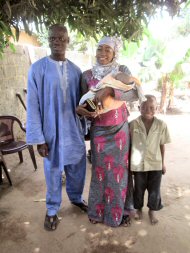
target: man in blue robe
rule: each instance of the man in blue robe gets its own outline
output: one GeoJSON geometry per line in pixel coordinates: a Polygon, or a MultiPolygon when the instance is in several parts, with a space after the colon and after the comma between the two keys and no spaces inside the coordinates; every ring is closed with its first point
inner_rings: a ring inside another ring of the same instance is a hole
{"type": "Polygon", "coordinates": [[[28,78],[27,107],[27,128],[26,135],[28,144],[37,144],[37,149],[39,153],[44,159],[44,170],[47,188],[46,201],[47,212],[45,218],[44,227],[48,230],[55,230],[59,221],[57,214],[61,204],[62,198],[62,173],[64,170],[66,177],[66,191],[71,203],[79,207],[84,211],[87,211],[87,206],[82,197],[86,171],[86,152],[83,131],[80,121],[76,114],[75,110],[80,98],[80,88],[81,70],[74,64],[65,58],[66,47],[69,42],[68,32],[65,26],[57,24],[50,27],[49,32],[49,44],[51,51],[51,56],[42,58],[33,64],[30,69],[28,78]]]}

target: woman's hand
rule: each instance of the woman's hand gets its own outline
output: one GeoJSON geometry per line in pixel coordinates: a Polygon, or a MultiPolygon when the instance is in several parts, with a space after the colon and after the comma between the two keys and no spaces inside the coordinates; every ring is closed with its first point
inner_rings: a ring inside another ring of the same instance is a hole
{"type": "Polygon", "coordinates": [[[77,114],[81,116],[84,116],[88,118],[94,118],[98,115],[97,114],[96,112],[92,112],[88,111],[85,107],[88,105],[86,104],[81,105],[77,106],[76,111],[77,114]]]}
{"type": "Polygon", "coordinates": [[[95,99],[95,103],[97,108],[97,112],[98,112],[104,109],[103,102],[105,98],[103,94],[103,97],[102,94],[96,94],[95,99]]]}
{"type": "Polygon", "coordinates": [[[134,82],[138,85],[142,85],[141,84],[140,80],[133,76],[130,76],[130,82],[134,82]]]}
{"type": "Polygon", "coordinates": [[[49,153],[48,151],[48,147],[47,143],[43,143],[45,144],[38,144],[37,147],[38,153],[41,155],[39,156],[46,157],[47,157],[49,153]]]}
{"type": "Polygon", "coordinates": [[[96,92],[94,100],[97,107],[98,112],[99,111],[102,111],[104,108],[104,102],[107,97],[110,96],[110,92],[112,88],[108,87],[104,87],[106,88],[101,89],[96,92]]]}
{"type": "Polygon", "coordinates": [[[98,112],[99,111],[102,111],[104,108],[104,103],[107,98],[110,97],[114,98],[115,96],[114,89],[110,87],[106,87],[102,89],[101,89],[96,92],[94,100],[97,107],[98,112]]]}

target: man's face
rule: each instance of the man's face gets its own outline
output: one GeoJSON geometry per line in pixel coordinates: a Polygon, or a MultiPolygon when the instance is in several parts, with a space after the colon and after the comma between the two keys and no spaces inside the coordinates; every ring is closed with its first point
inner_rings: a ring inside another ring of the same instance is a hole
{"type": "Polygon", "coordinates": [[[49,46],[51,50],[52,55],[57,55],[57,56],[65,54],[66,48],[69,41],[68,33],[63,29],[57,28],[55,28],[49,32],[49,38],[48,36],[49,46]]]}
{"type": "Polygon", "coordinates": [[[114,57],[114,52],[112,48],[110,46],[106,45],[100,45],[97,49],[96,53],[96,57],[99,64],[104,65],[106,65],[110,63],[110,61],[111,63],[114,57]]]}

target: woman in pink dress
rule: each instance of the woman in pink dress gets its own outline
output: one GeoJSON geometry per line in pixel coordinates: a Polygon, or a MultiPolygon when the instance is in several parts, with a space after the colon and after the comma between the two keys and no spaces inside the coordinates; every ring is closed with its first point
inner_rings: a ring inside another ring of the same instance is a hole
{"type": "MultiPolygon", "coordinates": [[[[100,108],[95,113],[85,110],[86,104],[79,106],[77,109],[77,114],[91,118],[91,124],[90,133],[92,160],[92,176],[91,180],[88,204],[88,212],[89,220],[93,223],[103,223],[113,227],[130,224],[130,213],[133,209],[133,193],[131,173],[129,171],[128,162],[130,139],[128,124],[128,112],[126,104],[127,101],[138,100],[138,95],[136,90],[133,90],[126,92],[108,87],[96,91],[95,102],[100,108]]],[[[82,78],[82,94],[84,94],[97,85],[102,78],[109,74],[115,75],[120,72],[132,75],[126,66],[118,64],[117,61],[118,47],[117,40],[111,37],[104,37],[98,44],[96,55],[97,61],[93,68],[84,72],[82,78]]]]}

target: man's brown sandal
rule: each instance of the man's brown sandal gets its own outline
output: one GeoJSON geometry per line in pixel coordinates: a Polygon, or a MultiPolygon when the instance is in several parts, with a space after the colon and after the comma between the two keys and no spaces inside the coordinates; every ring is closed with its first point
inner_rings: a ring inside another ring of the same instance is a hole
{"type": "Polygon", "coordinates": [[[59,222],[59,219],[57,215],[52,216],[48,216],[46,213],[44,224],[44,228],[48,231],[52,231],[56,230],[57,227],[59,222]]]}

